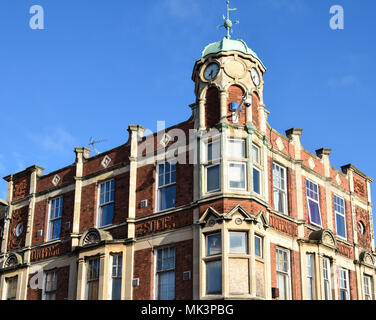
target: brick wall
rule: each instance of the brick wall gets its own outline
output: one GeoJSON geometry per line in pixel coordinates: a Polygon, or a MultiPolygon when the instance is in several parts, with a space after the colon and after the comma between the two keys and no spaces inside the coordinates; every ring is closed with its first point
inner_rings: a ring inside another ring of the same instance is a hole
{"type": "Polygon", "coordinates": [[[133,278],[139,278],[139,286],[133,288],[133,300],[153,300],[153,269],[154,271],[153,254],[151,247],[150,249],[146,249],[137,251],[135,251],[134,256],[134,273],[133,278]]]}
{"type": "Polygon", "coordinates": [[[215,126],[220,120],[220,106],[219,93],[217,88],[213,87],[212,87],[207,90],[206,96],[205,111],[205,125],[207,128],[211,128],[215,126]]]}

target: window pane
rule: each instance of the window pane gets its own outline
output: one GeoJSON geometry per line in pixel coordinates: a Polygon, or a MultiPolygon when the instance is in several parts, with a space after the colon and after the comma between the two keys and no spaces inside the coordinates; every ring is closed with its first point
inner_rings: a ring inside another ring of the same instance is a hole
{"type": "Polygon", "coordinates": [[[169,272],[164,272],[159,274],[158,277],[158,299],[163,300],[173,300],[175,296],[175,271],[171,271],[169,272]]]}
{"type": "Polygon", "coordinates": [[[220,165],[215,165],[217,166],[213,166],[206,168],[207,172],[207,192],[215,191],[220,189],[220,165]]]}
{"type": "Polygon", "coordinates": [[[171,185],[171,186],[163,188],[159,190],[160,200],[160,210],[164,210],[175,207],[176,195],[176,185],[171,185]]]}
{"type": "Polygon", "coordinates": [[[213,255],[220,254],[222,250],[221,247],[221,233],[216,233],[218,234],[208,235],[207,238],[207,254],[208,256],[213,255]]]}
{"type": "Polygon", "coordinates": [[[112,281],[112,300],[120,300],[121,298],[121,278],[113,278],[112,281]]]}
{"type": "Polygon", "coordinates": [[[245,164],[231,163],[229,165],[229,186],[230,188],[239,189],[245,189],[245,164]]]}
{"type": "Polygon", "coordinates": [[[244,158],[246,157],[245,148],[245,140],[237,140],[229,139],[228,142],[228,153],[230,157],[235,158],[244,158]]]}
{"type": "Polygon", "coordinates": [[[336,214],[336,220],[337,234],[342,237],[345,238],[346,238],[345,225],[345,221],[344,217],[338,214],[336,214]]]}
{"type": "Polygon", "coordinates": [[[257,236],[256,235],[254,239],[255,243],[255,255],[259,257],[262,257],[262,238],[261,238],[257,236]]]}
{"type": "Polygon", "coordinates": [[[221,261],[220,260],[216,261],[206,262],[206,272],[207,290],[207,294],[217,294],[222,292],[222,272],[221,261]]]}
{"type": "Polygon", "coordinates": [[[113,214],[114,204],[112,203],[101,207],[102,209],[102,218],[101,225],[99,226],[104,226],[112,224],[113,216],[113,214]]]}
{"type": "Polygon", "coordinates": [[[207,161],[210,161],[221,158],[220,157],[220,140],[216,140],[216,141],[208,143],[207,146],[207,161]]]}
{"type": "Polygon", "coordinates": [[[252,145],[252,156],[253,162],[258,163],[260,163],[259,148],[254,145],[252,145]]]}
{"type": "Polygon", "coordinates": [[[59,219],[52,222],[52,231],[51,240],[54,239],[58,239],[60,237],[61,225],[61,219],[59,219]]]}
{"type": "Polygon", "coordinates": [[[230,240],[230,253],[242,253],[246,254],[247,252],[247,236],[246,232],[229,232],[230,240]]]}
{"type": "Polygon", "coordinates": [[[256,169],[254,167],[253,172],[253,186],[254,192],[258,193],[258,194],[262,193],[260,191],[260,172],[256,169]]]}
{"type": "Polygon", "coordinates": [[[314,200],[308,199],[309,210],[310,214],[311,222],[312,222],[316,224],[321,226],[321,219],[319,210],[319,206],[318,203],[313,201],[314,200]]]}

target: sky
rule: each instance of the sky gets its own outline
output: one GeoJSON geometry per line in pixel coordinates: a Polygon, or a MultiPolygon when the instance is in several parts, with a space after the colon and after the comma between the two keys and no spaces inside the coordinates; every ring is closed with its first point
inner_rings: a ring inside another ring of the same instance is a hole
{"type": "MultiPolygon", "coordinates": [[[[165,121],[167,127],[188,119],[191,111],[189,105],[195,102],[194,85],[191,77],[194,64],[207,44],[221,40],[225,34],[224,28],[216,29],[223,21],[221,16],[227,12],[224,0],[17,0],[1,0],[0,19],[0,177],[15,173],[35,164],[45,168],[45,174],[74,163],[74,146],[88,146],[90,138],[107,141],[95,145],[100,152],[124,144],[128,138],[127,128],[129,124],[139,124],[153,131],[157,130],[157,120],[165,121]],[[30,9],[34,4],[44,8],[44,29],[30,29],[30,9]]],[[[232,0],[229,6],[239,8],[232,15],[232,19],[241,21],[234,28],[232,39],[243,39],[258,55],[267,69],[264,78],[264,102],[270,113],[268,120],[272,127],[284,134],[288,128],[303,128],[302,145],[313,153],[320,148],[332,148],[331,163],[335,168],[351,163],[369,176],[376,178],[375,118],[374,95],[376,91],[375,30],[376,0],[232,0]],[[329,22],[332,16],[329,9],[334,5],[341,5],[344,10],[344,30],[331,30],[329,22]]],[[[6,199],[6,181],[0,180],[0,198],[6,199]]],[[[376,198],[376,186],[372,183],[372,193],[376,198]]]]}

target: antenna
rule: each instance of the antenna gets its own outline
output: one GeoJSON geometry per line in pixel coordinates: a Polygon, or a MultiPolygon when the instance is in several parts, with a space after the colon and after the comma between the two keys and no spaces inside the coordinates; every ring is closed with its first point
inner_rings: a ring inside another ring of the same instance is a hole
{"type": "Polygon", "coordinates": [[[93,137],[90,137],[89,144],[88,144],[90,148],[90,149],[94,149],[94,151],[95,151],[97,155],[101,153],[94,147],[95,144],[107,141],[107,139],[95,141],[93,137]]]}

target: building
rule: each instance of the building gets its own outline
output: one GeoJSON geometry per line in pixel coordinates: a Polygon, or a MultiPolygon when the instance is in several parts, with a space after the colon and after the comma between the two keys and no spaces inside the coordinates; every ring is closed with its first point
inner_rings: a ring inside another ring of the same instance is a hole
{"type": "Polygon", "coordinates": [[[0,217],[4,222],[0,260],[0,298],[25,300],[54,299],[124,299],[128,300],[163,299],[375,299],[375,255],[370,184],[373,180],[350,163],[339,170],[330,165],[330,149],[322,148],[314,154],[304,148],[300,141],[302,129],[291,128],[282,134],[273,129],[267,121],[268,113],[263,98],[265,67],[258,56],[241,40],[232,40],[229,35],[231,22],[228,18],[224,23],[229,34],[220,41],[208,45],[195,63],[192,76],[195,87],[196,102],[191,105],[192,115],[187,121],[144,137],[144,127],[133,125],[128,126],[129,138],[123,145],[91,157],[89,148],[75,147],[75,163],[43,176],[43,168],[36,165],[4,178],[8,183],[7,201],[0,217]]]}

